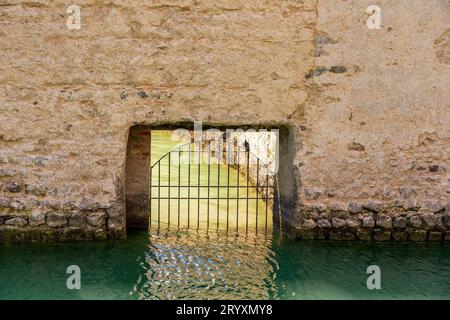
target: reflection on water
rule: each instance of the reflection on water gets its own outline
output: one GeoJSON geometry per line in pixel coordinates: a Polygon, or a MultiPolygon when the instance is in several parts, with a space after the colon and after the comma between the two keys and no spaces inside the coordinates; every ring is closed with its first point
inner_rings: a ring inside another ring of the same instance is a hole
{"type": "Polygon", "coordinates": [[[268,299],[276,296],[275,276],[278,268],[274,253],[271,249],[271,240],[262,235],[257,236],[253,235],[246,237],[228,237],[224,235],[184,234],[169,234],[151,237],[150,242],[150,250],[145,254],[144,277],[140,278],[135,289],[139,299],[268,299]]]}
{"type": "Polygon", "coordinates": [[[0,247],[0,299],[212,299],[217,298],[294,299],[450,299],[450,244],[428,243],[379,243],[312,241],[293,241],[275,236],[267,239],[263,236],[242,238],[181,233],[149,237],[147,231],[131,232],[127,240],[121,241],[62,243],[54,244],[28,244],[0,247]],[[366,267],[373,264],[381,266],[381,290],[368,290],[366,286],[366,267]],[[68,290],[66,286],[66,268],[73,263],[81,268],[81,290],[68,290]]]}

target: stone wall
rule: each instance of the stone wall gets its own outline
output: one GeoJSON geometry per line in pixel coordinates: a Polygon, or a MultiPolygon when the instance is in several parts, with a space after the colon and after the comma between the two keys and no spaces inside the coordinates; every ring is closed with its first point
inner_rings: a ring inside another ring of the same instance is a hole
{"type": "Polygon", "coordinates": [[[319,0],[315,35],[315,66],[305,79],[313,89],[307,101],[292,118],[301,123],[299,140],[303,143],[296,158],[300,173],[300,215],[289,224],[301,227],[294,232],[300,237],[390,240],[390,239],[433,240],[449,239],[450,215],[450,152],[450,92],[448,88],[450,77],[449,51],[450,47],[450,1],[347,1],[319,0]],[[381,30],[371,30],[366,27],[367,16],[364,11],[370,4],[377,4],[381,10],[381,30]]]}
{"type": "Polygon", "coordinates": [[[376,0],[382,11],[382,29],[372,31],[366,27],[366,8],[373,1],[351,0],[214,1],[210,0],[119,0],[100,1],[0,0],[0,242],[43,241],[118,238],[126,238],[126,167],[128,132],[133,125],[161,125],[200,120],[211,126],[284,126],[290,129],[290,140],[283,150],[293,162],[281,164],[290,168],[292,183],[283,186],[282,194],[290,200],[281,213],[286,234],[303,238],[448,240],[450,236],[449,173],[449,69],[450,3],[445,0],[376,0]],[[73,4],[81,6],[81,30],[70,30],[66,27],[67,7],[73,4]]]}
{"type": "MultiPolygon", "coordinates": [[[[265,185],[272,186],[276,186],[275,177],[278,171],[279,155],[279,151],[277,147],[279,141],[277,132],[265,131],[259,131],[255,132],[250,131],[246,132],[236,132],[230,133],[229,138],[232,144],[238,146],[242,152],[237,160],[237,152],[234,150],[230,157],[233,164],[239,162],[239,166],[233,165],[246,178],[248,173],[249,184],[261,186],[257,189],[262,198],[273,198],[275,189],[271,187],[265,188],[265,185]],[[244,151],[247,147],[250,153],[248,160],[250,165],[247,167],[247,160],[244,151]],[[257,159],[261,160],[260,161],[259,171],[257,164],[257,159]]],[[[273,202],[269,201],[270,205],[273,202]]]]}

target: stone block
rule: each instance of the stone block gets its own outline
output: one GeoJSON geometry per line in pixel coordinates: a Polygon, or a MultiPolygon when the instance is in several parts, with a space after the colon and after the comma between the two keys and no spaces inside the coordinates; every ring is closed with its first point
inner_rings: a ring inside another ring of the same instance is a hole
{"type": "Polygon", "coordinates": [[[20,183],[16,181],[12,182],[9,182],[5,184],[5,187],[6,191],[13,193],[17,193],[21,191],[22,188],[20,183]]]}
{"type": "Polygon", "coordinates": [[[359,218],[354,216],[346,218],[346,222],[347,226],[354,229],[357,229],[361,227],[361,222],[359,218]]]}
{"type": "Polygon", "coordinates": [[[64,214],[60,213],[49,213],[47,216],[46,222],[48,226],[55,228],[63,227],[66,225],[67,221],[67,220],[64,214]]]}
{"type": "Polygon", "coordinates": [[[81,229],[85,229],[87,225],[87,220],[86,215],[80,212],[75,212],[74,214],[73,212],[69,218],[68,225],[70,227],[77,227],[81,229]]]}
{"type": "MultiPolygon", "coordinates": [[[[88,214],[87,215],[87,222],[92,226],[104,226],[105,224],[106,219],[106,215],[104,212],[98,211],[100,212],[92,212],[88,214]]],[[[112,217],[113,220],[116,217],[112,217]]]]}
{"type": "Polygon", "coordinates": [[[375,225],[375,220],[372,215],[367,215],[363,217],[362,222],[364,228],[373,228],[375,225]]]}
{"type": "Polygon", "coordinates": [[[316,222],[315,224],[314,220],[310,219],[306,219],[302,224],[302,227],[300,227],[304,230],[312,230],[316,228],[316,222]]]}
{"type": "Polygon", "coordinates": [[[330,228],[331,226],[331,224],[329,220],[325,219],[320,219],[319,221],[318,219],[317,226],[322,229],[330,228]]]}
{"type": "Polygon", "coordinates": [[[395,241],[407,241],[408,239],[408,233],[405,231],[393,231],[392,235],[392,239],[395,241]]]}
{"type": "Polygon", "coordinates": [[[30,226],[39,226],[45,224],[46,217],[45,213],[41,212],[35,212],[30,216],[29,221],[30,226]]]}
{"type": "Polygon", "coordinates": [[[419,242],[428,240],[427,239],[427,231],[425,230],[414,230],[409,232],[409,239],[412,241],[419,242]]]}
{"type": "Polygon", "coordinates": [[[94,239],[97,240],[105,240],[107,239],[107,235],[105,231],[103,229],[99,229],[95,231],[94,239]]]}
{"type": "Polygon", "coordinates": [[[338,218],[332,218],[332,224],[333,228],[337,229],[344,228],[346,225],[346,220],[338,218]]]}
{"type": "Polygon", "coordinates": [[[395,217],[393,221],[393,227],[397,229],[405,229],[407,225],[407,219],[404,217],[395,217]]]}
{"type": "Polygon", "coordinates": [[[443,240],[445,235],[444,234],[444,233],[437,231],[430,231],[429,235],[428,236],[428,241],[435,242],[439,242],[443,240]]]}
{"type": "Polygon", "coordinates": [[[425,214],[422,216],[426,227],[429,229],[433,229],[435,228],[442,227],[443,226],[442,221],[442,214],[425,214]]]}
{"type": "Polygon", "coordinates": [[[392,225],[392,220],[390,216],[383,214],[379,214],[381,215],[378,215],[376,223],[377,227],[385,229],[391,229],[392,225]]]}
{"type": "Polygon", "coordinates": [[[364,241],[372,241],[373,239],[373,231],[371,230],[358,230],[356,234],[356,238],[359,240],[364,241]]]}
{"type": "Polygon", "coordinates": [[[373,239],[376,241],[391,241],[391,232],[389,231],[384,230],[380,229],[376,229],[374,230],[373,239]]]}
{"type": "Polygon", "coordinates": [[[345,241],[355,240],[355,236],[353,233],[345,232],[332,231],[330,234],[330,240],[345,241]]]}
{"type": "Polygon", "coordinates": [[[15,218],[14,218],[6,220],[5,225],[21,227],[27,226],[28,222],[26,219],[18,217],[17,217],[15,218]]]}
{"type": "Polygon", "coordinates": [[[422,221],[419,215],[416,214],[416,215],[410,217],[409,220],[411,226],[415,228],[420,228],[422,225],[422,221]]]}

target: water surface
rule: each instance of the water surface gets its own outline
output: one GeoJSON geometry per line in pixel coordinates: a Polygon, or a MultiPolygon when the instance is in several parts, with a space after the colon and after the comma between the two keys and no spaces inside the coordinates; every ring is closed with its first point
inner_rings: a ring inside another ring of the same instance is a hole
{"type": "MultiPolygon", "coordinates": [[[[160,228],[157,236],[154,227],[158,225],[157,215],[152,215],[152,236],[146,231],[131,231],[126,241],[86,242],[0,246],[0,299],[437,299],[450,298],[450,244],[428,243],[366,243],[362,242],[292,241],[272,234],[272,213],[265,215],[265,203],[260,201],[256,211],[256,202],[249,202],[249,232],[244,232],[243,212],[247,212],[245,199],[239,199],[239,208],[233,200],[228,207],[231,219],[227,219],[226,189],[212,189],[210,195],[221,199],[218,206],[216,202],[194,201],[190,203],[191,217],[187,218],[187,201],[182,201],[178,208],[178,200],[152,201],[152,213],[157,212],[158,204],[161,213],[159,223],[167,227],[168,208],[171,207],[172,231],[179,207],[181,219],[180,228],[186,227],[187,221],[198,231],[163,232],[160,228]],[[381,290],[368,290],[366,286],[367,275],[366,270],[369,265],[378,265],[381,269],[381,290]],[[67,275],[66,270],[72,264],[81,268],[81,290],[69,290],[66,285],[67,275]],[[208,206],[211,213],[209,220],[205,219],[208,206]],[[212,228],[207,234],[208,220],[212,228]],[[217,220],[217,207],[220,214],[217,220]]],[[[181,142],[165,132],[152,132],[152,163],[181,142]]],[[[153,179],[152,183],[168,184],[169,163],[162,162],[160,182],[153,179]]],[[[230,183],[243,185],[247,182],[233,169],[230,173],[230,183]]],[[[186,185],[189,169],[185,164],[180,171],[180,185],[186,185]]],[[[200,168],[200,181],[202,185],[208,182],[207,169],[203,164],[200,168]]],[[[212,170],[226,177],[228,168],[224,165],[213,165],[212,170]]],[[[191,185],[198,183],[198,166],[190,168],[193,179],[191,185]]],[[[172,168],[170,186],[178,183],[178,171],[172,168]]],[[[190,192],[195,196],[204,197],[205,189],[193,188],[190,192]]],[[[210,180],[211,186],[220,184],[215,175],[210,180]]],[[[177,194],[177,188],[171,188],[171,195],[177,194]]],[[[250,197],[256,197],[255,191],[250,189],[250,197]]],[[[167,189],[159,195],[167,196],[167,189]]],[[[237,197],[233,189],[230,197],[237,197]]],[[[188,190],[182,189],[181,196],[188,190]]]]}
{"type": "Polygon", "coordinates": [[[383,243],[304,241],[297,242],[275,236],[267,237],[263,235],[243,237],[209,235],[193,233],[187,233],[154,236],[150,237],[145,230],[129,233],[129,240],[121,241],[61,243],[55,244],[26,244],[0,247],[0,299],[258,299],[450,299],[450,244],[428,243],[383,243]],[[374,264],[380,266],[382,274],[381,290],[367,290],[366,285],[366,267],[374,264]],[[81,268],[81,290],[68,290],[66,286],[66,267],[74,264],[81,268]]]}

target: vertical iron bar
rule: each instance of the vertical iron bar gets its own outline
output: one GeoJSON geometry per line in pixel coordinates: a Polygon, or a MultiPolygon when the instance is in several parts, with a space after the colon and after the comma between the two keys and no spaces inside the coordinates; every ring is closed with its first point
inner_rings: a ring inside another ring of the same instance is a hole
{"type": "Polygon", "coordinates": [[[152,144],[152,139],[151,132],[150,130],[150,135],[149,139],[150,139],[149,158],[149,166],[150,164],[149,175],[150,178],[149,183],[149,226],[149,230],[151,234],[152,222],[152,189],[153,185],[152,176],[152,166],[151,162],[152,160],[151,156],[152,144]]]}
{"type": "Polygon", "coordinates": [[[160,186],[160,176],[161,172],[160,167],[161,162],[159,160],[158,165],[158,231],[159,233],[160,225],[160,197],[161,199],[160,191],[161,193],[160,186]]]}
{"type": "Polygon", "coordinates": [[[259,158],[257,158],[257,170],[256,193],[256,234],[258,231],[258,215],[259,211],[258,209],[259,203],[258,204],[259,197],[259,168],[260,164],[259,162],[259,158]]]}
{"type": "Polygon", "coordinates": [[[149,199],[149,208],[150,212],[149,217],[149,229],[151,233],[152,221],[152,190],[153,186],[152,179],[152,167],[150,162],[150,182],[149,199]]]}
{"type": "Polygon", "coordinates": [[[200,175],[201,157],[201,139],[198,144],[198,149],[199,147],[198,154],[198,182],[198,194],[197,211],[197,230],[199,229],[200,219],[200,175]]]}
{"type": "Polygon", "coordinates": [[[274,175],[274,184],[273,193],[274,191],[273,200],[273,220],[274,224],[279,231],[281,231],[281,227],[280,223],[281,221],[280,217],[279,198],[278,182],[277,177],[278,176],[274,175]]]}
{"type": "Polygon", "coordinates": [[[178,209],[178,229],[180,225],[180,199],[181,179],[180,181],[181,173],[181,146],[178,151],[179,155],[178,162],[178,209]]]}
{"type": "Polygon", "coordinates": [[[168,156],[169,163],[169,167],[168,171],[169,175],[167,181],[168,179],[167,196],[167,203],[169,207],[167,209],[167,227],[170,227],[170,156],[171,152],[169,152],[169,158],[168,156]]]}
{"type": "Polygon", "coordinates": [[[187,199],[188,201],[188,220],[187,229],[189,229],[190,225],[190,178],[190,172],[191,164],[190,166],[191,156],[191,145],[189,142],[188,151],[188,191],[187,189],[188,193],[187,199]]]}
{"type": "Polygon", "coordinates": [[[265,196],[266,200],[265,207],[265,233],[267,233],[268,215],[268,200],[269,196],[268,191],[269,190],[268,185],[269,182],[268,177],[269,176],[267,166],[266,169],[266,192],[265,196]]]}
{"type": "Polygon", "coordinates": [[[208,148],[208,179],[207,183],[208,187],[207,194],[207,232],[209,229],[210,209],[210,203],[209,205],[210,197],[210,155],[211,141],[209,141],[208,148]]]}
{"type": "Polygon", "coordinates": [[[229,142],[227,145],[227,163],[228,161],[227,170],[227,207],[226,205],[227,211],[227,215],[226,230],[228,234],[229,222],[229,202],[230,198],[229,194],[230,188],[230,168],[229,149],[229,142]]]}
{"type": "Polygon", "coordinates": [[[249,176],[250,160],[249,162],[250,154],[249,149],[250,148],[246,149],[247,161],[247,169],[246,188],[246,199],[247,197],[246,204],[246,232],[248,232],[248,226],[249,208],[249,176]]]}
{"type": "Polygon", "coordinates": [[[169,152],[168,157],[168,162],[169,160],[168,167],[168,227],[170,227],[170,204],[171,206],[170,191],[171,187],[170,186],[171,174],[170,169],[171,171],[171,152],[169,152]]]}
{"type": "Polygon", "coordinates": [[[218,165],[218,169],[217,174],[218,174],[217,179],[218,177],[217,184],[217,227],[217,231],[219,231],[219,225],[220,207],[220,160],[221,162],[220,156],[222,155],[221,146],[221,140],[218,140],[218,153],[216,156],[218,165]]]}
{"type": "Polygon", "coordinates": [[[237,197],[236,206],[237,204],[236,213],[236,233],[238,232],[239,214],[239,194],[240,184],[239,186],[240,171],[239,173],[240,168],[239,159],[240,161],[239,154],[239,146],[237,146],[237,151],[236,149],[237,157],[236,155],[237,163],[237,184],[236,199],[237,197]]]}

